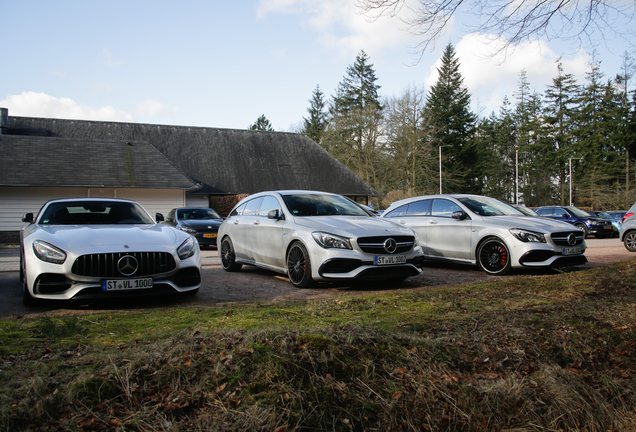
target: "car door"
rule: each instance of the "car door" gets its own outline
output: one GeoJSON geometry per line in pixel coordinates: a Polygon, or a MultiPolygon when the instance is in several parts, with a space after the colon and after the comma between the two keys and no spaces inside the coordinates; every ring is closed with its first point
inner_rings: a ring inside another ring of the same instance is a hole
{"type": "Polygon", "coordinates": [[[262,202],[258,211],[254,218],[254,224],[251,235],[253,259],[257,263],[276,268],[283,269],[285,265],[285,254],[283,234],[286,221],[284,218],[269,219],[268,215],[271,210],[278,210],[279,215],[283,216],[282,206],[276,197],[268,195],[263,197],[262,202]]]}
{"type": "Polygon", "coordinates": [[[430,215],[431,199],[422,199],[424,200],[414,201],[397,208],[385,216],[384,217],[394,222],[408,227],[414,230],[418,235],[418,240],[426,256],[426,229],[428,218],[430,215]]]}
{"type": "Polygon", "coordinates": [[[429,256],[464,261],[470,261],[474,260],[472,240],[472,220],[468,217],[462,220],[451,217],[455,212],[464,211],[459,205],[452,201],[445,199],[437,198],[432,200],[431,213],[427,220],[425,229],[426,233],[426,255],[429,256]]]}

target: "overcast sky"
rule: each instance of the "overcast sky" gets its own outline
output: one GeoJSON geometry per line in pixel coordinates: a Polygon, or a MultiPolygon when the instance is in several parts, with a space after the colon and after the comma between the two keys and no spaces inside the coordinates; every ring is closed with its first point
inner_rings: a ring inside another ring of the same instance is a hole
{"type": "MultiPolygon", "coordinates": [[[[358,13],[353,0],[337,0],[153,1],[121,0],[99,1],[1,0],[0,5],[0,38],[3,42],[0,72],[0,107],[9,108],[9,115],[245,129],[263,113],[277,131],[298,130],[306,113],[313,90],[318,84],[326,97],[330,97],[361,49],[367,52],[375,69],[382,96],[400,96],[408,86],[427,87],[434,84],[440,55],[448,42],[456,47],[465,83],[473,96],[473,109],[482,117],[498,110],[505,95],[512,100],[522,68],[526,70],[531,89],[542,93],[556,75],[556,58],[563,57],[565,72],[574,74],[582,84],[591,57],[589,52],[552,41],[539,41],[519,46],[507,58],[485,59],[490,46],[485,35],[468,35],[460,17],[454,21],[432,52],[426,52],[418,64],[412,46],[418,41],[402,29],[403,25],[397,19],[380,19],[371,23],[358,13]]],[[[633,48],[617,39],[597,48],[602,70],[608,79],[619,73],[622,55],[633,48]]]]}

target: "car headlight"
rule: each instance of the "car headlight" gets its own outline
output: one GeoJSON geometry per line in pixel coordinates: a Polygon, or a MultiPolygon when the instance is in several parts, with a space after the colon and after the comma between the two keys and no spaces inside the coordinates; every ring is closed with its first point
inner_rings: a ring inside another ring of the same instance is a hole
{"type": "Polygon", "coordinates": [[[58,264],[63,264],[67,256],[65,252],[58,248],[46,242],[38,240],[33,241],[33,248],[34,252],[39,259],[43,261],[58,264]]]}
{"type": "Polygon", "coordinates": [[[195,241],[193,237],[190,237],[181,244],[177,250],[178,257],[182,260],[184,260],[194,255],[195,253],[195,241]]]}
{"type": "Polygon", "coordinates": [[[546,242],[544,234],[536,232],[520,229],[509,229],[510,232],[514,237],[523,242],[537,242],[544,243],[546,242]]]}
{"type": "Polygon", "coordinates": [[[188,226],[184,225],[180,226],[179,225],[179,229],[185,232],[192,234],[196,234],[198,231],[188,226]]]}
{"type": "Polygon", "coordinates": [[[321,247],[326,248],[352,249],[351,244],[349,239],[344,237],[339,236],[323,232],[313,232],[312,235],[314,239],[321,247]]]}

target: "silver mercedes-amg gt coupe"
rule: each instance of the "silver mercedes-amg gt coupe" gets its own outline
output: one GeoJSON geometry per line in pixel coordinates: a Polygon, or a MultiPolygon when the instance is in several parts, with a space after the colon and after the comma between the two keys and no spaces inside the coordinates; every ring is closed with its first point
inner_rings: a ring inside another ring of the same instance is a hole
{"type": "Polygon", "coordinates": [[[385,279],[399,280],[420,274],[423,256],[415,233],[410,229],[379,218],[343,196],[322,192],[298,190],[261,192],[250,196],[238,203],[221,225],[218,232],[219,254],[225,271],[237,271],[245,264],[255,265],[287,275],[294,286],[301,288],[314,286],[318,282],[342,280],[385,279]]]}
{"type": "MultiPolygon", "coordinates": [[[[118,199],[79,198],[53,200],[46,203],[35,217],[31,212],[22,217],[25,224],[20,233],[20,275],[23,285],[23,300],[26,305],[32,305],[39,299],[58,300],[93,299],[174,293],[197,293],[201,283],[201,261],[199,247],[193,236],[165,224],[156,223],[144,208],[134,201],[118,199]]],[[[156,215],[159,220],[163,219],[160,213],[156,215]]]]}

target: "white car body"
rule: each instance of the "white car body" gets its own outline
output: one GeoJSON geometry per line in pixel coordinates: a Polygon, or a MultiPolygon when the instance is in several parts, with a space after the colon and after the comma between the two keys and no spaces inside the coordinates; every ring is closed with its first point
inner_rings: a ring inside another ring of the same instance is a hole
{"type": "Polygon", "coordinates": [[[351,201],[339,195],[313,191],[273,191],[254,194],[239,202],[218,229],[219,253],[225,271],[238,271],[243,263],[266,268],[289,276],[291,283],[298,287],[308,287],[319,281],[375,279],[401,279],[421,273],[422,252],[413,231],[371,215],[351,201]]]}
{"type": "Polygon", "coordinates": [[[163,293],[195,293],[199,289],[201,281],[201,260],[198,244],[191,235],[167,225],[156,223],[143,207],[134,201],[115,199],[80,198],[53,200],[46,203],[35,218],[29,213],[23,219],[26,223],[21,232],[20,263],[20,273],[23,283],[23,296],[25,304],[31,304],[37,299],[58,300],[111,298],[115,296],[152,295],[163,293]],[[114,208],[132,209],[135,219],[115,219],[114,208]],[[73,209],[80,209],[83,205],[93,209],[85,212],[73,213],[73,209]],[[55,209],[65,210],[65,219],[58,217],[55,209]]]}
{"type": "Polygon", "coordinates": [[[626,249],[631,252],[636,252],[636,217],[633,213],[636,209],[630,209],[632,215],[623,220],[620,230],[620,240],[623,242],[626,249]]]}
{"type": "Polygon", "coordinates": [[[587,260],[584,255],[586,248],[583,231],[570,224],[545,218],[527,216],[515,209],[495,199],[474,195],[444,195],[417,196],[393,203],[381,217],[413,229],[418,233],[420,244],[427,259],[448,260],[477,265],[488,274],[499,275],[508,273],[512,268],[531,267],[561,267],[584,264],[587,260]]]}

